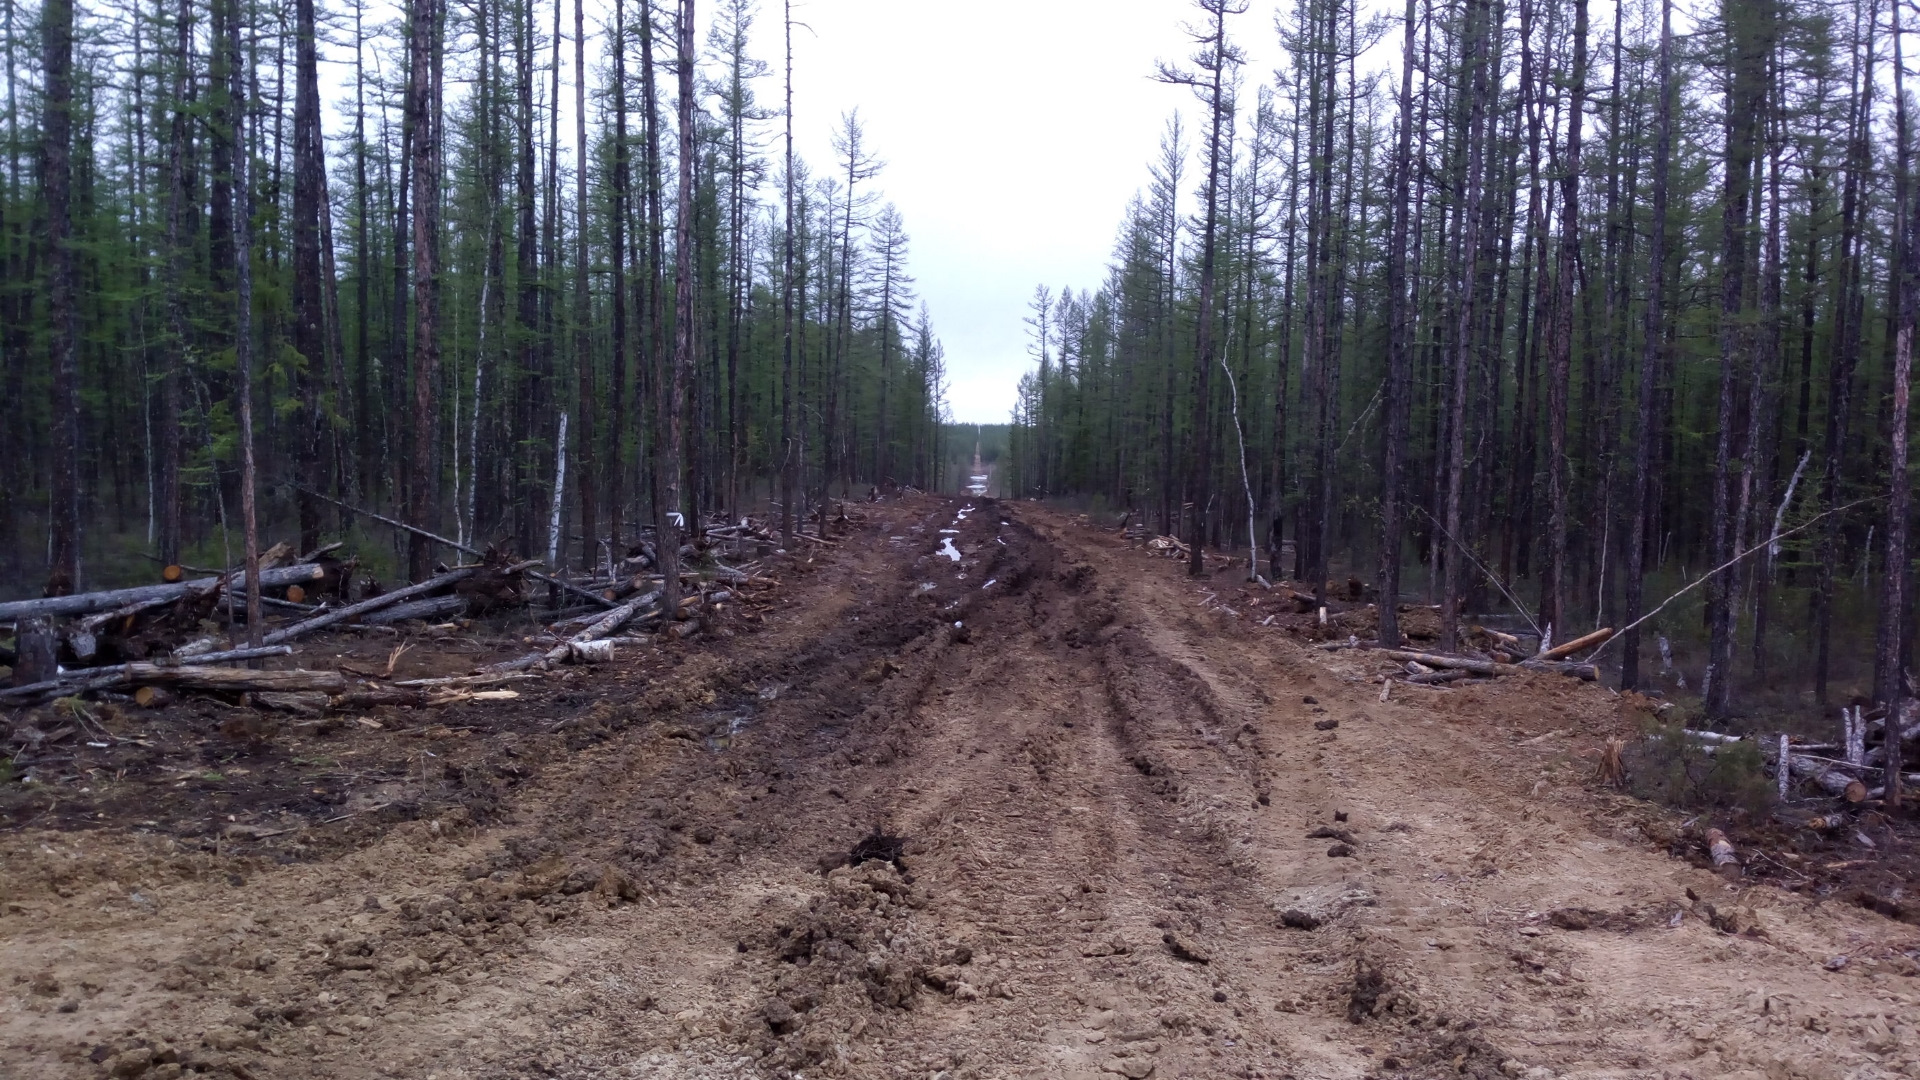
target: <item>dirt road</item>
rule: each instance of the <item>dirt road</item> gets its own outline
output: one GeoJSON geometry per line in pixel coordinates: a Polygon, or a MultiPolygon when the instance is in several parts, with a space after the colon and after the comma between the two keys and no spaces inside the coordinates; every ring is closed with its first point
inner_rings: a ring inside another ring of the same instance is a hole
{"type": "Polygon", "coordinates": [[[1622,723],[1606,690],[1548,675],[1467,690],[1404,687],[1382,703],[1374,665],[1207,612],[1204,589],[1108,533],[1030,505],[917,498],[872,507],[867,526],[797,576],[763,627],[643,655],[596,683],[571,683],[525,731],[489,735],[522,780],[484,827],[460,810],[368,832],[339,854],[298,857],[257,833],[209,847],[137,827],[14,831],[0,837],[0,1073],[7,1076],[472,1077],[1358,1077],[1363,1076],[1920,1077],[1913,929],[1849,905],[1732,884],[1656,848],[1661,812],[1591,788],[1585,750],[1622,723]]]}

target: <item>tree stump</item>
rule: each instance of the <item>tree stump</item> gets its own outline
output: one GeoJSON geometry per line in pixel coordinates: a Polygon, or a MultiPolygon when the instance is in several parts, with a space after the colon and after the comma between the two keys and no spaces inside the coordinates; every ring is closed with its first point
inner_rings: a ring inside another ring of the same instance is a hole
{"type": "Polygon", "coordinates": [[[16,633],[16,659],[13,667],[12,686],[22,686],[55,678],[58,674],[56,657],[58,641],[51,619],[40,617],[32,617],[19,620],[16,633]]]}

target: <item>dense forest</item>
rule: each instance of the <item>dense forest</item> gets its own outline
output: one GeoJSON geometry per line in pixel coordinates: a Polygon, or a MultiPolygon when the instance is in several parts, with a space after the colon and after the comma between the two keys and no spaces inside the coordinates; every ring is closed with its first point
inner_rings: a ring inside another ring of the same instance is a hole
{"type": "MultiPolygon", "coordinates": [[[[616,0],[585,10],[579,0],[414,0],[376,11],[359,0],[112,0],[82,9],[70,0],[4,1],[5,172],[0,208],[0,448],[10,465],[0,489],[0,573],[18,590],[69,591],[191,560],[234,564],[244,533],[267,532],[310,550],[356,526],[348,507],[384,512],[457,540],[588,567],[647,530],[773,507],[787,532],[831,495],[942,481],[943,351],[914,292],[905,222],[877,185],[883,168],[854,114],[838,118],[834,160],[811,169],[793,153],[791,12],[781,66],[748,54],[754,3],[724,0],[698,25],[692,1],[616,0]]],[[[416,537],[390,556],[415,581],[449,551],[416,537]]]]}
{"type": "MultiPolygon", "coordinates": [[[[1836,664],[1871,657],[1874,699],[1894,701],[1912,653],[1907,428],[1916,253],[1911,114],[1905,67],[1916,12],[1896,0],[1730,0],[1676,12],[1670,0],[1631,0],[1589,12],[1589,0],[1410,0],[1375,18],[1351,0],[1297,0],[1276,21],[1284,62],[1271,82],[1249,87],[1237,35],[1259,33],[1236,0],[1200,0],[1191,26],[1192,58],[1156,72],[1173,93],[1197,97],[1197,121],[1175,119],[1120,230],[1106,281],[1090,291],[1040,289],[1031,306],[1036,366],[1023,382],[1010,457],[1017,493],[1089,496],[1144,512],[1192,546],[1256,552],[1267,574],[1310,582],[1324,600],[1331,574],[1355,574],[1386,595],[1440,605],[1444,648],[1463,630],[1462,611],[1516,610],[1563,641],[1597,625],[1626,629],[1619,682],[1645,686],[1642,650],[1684,636],[1704,643],[1703,707],[1717,717],[1784,668],[1826,701],[1836,664]],[[1699,582],[1658,624],[1641,624],[1670,590],[1699,582]]],[[[1380,640],[1398,644],[1395,604],[1381,604],[1380,640]]]]}

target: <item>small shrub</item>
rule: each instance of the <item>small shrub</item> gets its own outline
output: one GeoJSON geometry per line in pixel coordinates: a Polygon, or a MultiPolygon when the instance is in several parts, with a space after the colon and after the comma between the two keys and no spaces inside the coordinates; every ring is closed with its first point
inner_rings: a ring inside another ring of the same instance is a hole
{"type": "Polygon", "coordinates": [[[1629,791],[1641,798],[1679,808],[1740,810],[1758,816],[1770,810],[1775,797],[1775,784],[1765,773],[1765,759],[1756,743],[1748,741],[1707,745],[1686,736],[1679,724],[1650,724],[1645,736],[1624,755],[1629,791]]]}

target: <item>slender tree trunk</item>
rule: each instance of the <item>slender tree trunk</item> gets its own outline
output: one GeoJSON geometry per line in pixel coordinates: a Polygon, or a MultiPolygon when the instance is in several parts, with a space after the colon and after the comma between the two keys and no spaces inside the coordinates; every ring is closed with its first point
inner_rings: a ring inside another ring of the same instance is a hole
{"type": "Polygon", "coordinates": [[[794,341],[794,273],[795,261],[794,172],[795,162],[793,140],[792,31],[791,0],[785,0],[783,7],[785,59],[783,216],[782,335],[780,440],[781,526],[784,547],[790,549],[794,546],[795,524],[794,515],[795,482],[798,465],[794,442],[792,417],[794,341]]]}
{"type": "Polygon", "coordinates": [[[1545,622],[1562,640],[1577,636],[1567,624],[1565,579],[1567,575],[1569,489],[1570,477],[1566,450],[1568,437],[1568,406],[1575,285],[1580,256],[1579,187],[1587,71],[1588,0],[1575,0],[1574,51],[1563,165],[1560,249],[1555,292],[1549,370],[1549,557],[1543,588],[1542,616],[1545,622]]]}
{"type": "Polygon", "coordinates": [[[1211,369],[1214,363],[1215,282],[1217,255],[1218,209],[1223,153],[1223,132],[1229,140],[1229,104],[1224,96],[1226,71],[1233,59],[1225,35],[1225,20],[1230,8],[1221,0],[1210,0],[1207,6],[1214,23],[1210,43],[1208,103],[1210,111],[1207,182],[1205,187],[1201,263],[1195,336],[1194,396],[1192,418],[1194,437],[1191,489],[1193,509],[1189,522],[1189,575],[1197,577],[1205,574],[1203,550],[1207,536],[1206,530],[1212,474],[1212,430],[1211,369]]]}
{"type": "Polygon", "coordinates": [[[625,230],[631,179],[628,151],[625,57],[626,35],[624,0],[615,0],[611,48],[613,113],[613,159],[610,179],[611,203],[608,221],[608,251],[610,264],[611,414],[607,444],[608,531],[612,557],[617,564],[623,554],[620,543],[624,524],[627,405],[629,394],[626,285],[627,245],[625,230]]]}
{"type": "Polygon", "coordinates": [[[595,566],[598,536],[597,483],[594,469],[596,392],[590,330],[591,313],[588,280],[587,245],[588,219],[587,180],[590,153],[587,141],[584,24],[584,0],[575,0],[576,122],[576,160],[574,346],[578,389],[576,465],[580,495],[581,567],[590,573],[595,566]]]}
{"type": "MultiPolygon", "coordinates": [[[[1841,233],[1834,277],[1833,358],[1829,365],[1828,411],[1825,434],[1825,466],[1820,500],[1830,513],[1840,507],[1840,488],[1850,421],[1854,369],[1858,361],[1862,320],[1860,240],[1863,194],[1871,163],[1870,132],[1873,103],[1877,0],[1869,0],[1864,14],[1856,10],[1853,37],[1854,66],[1849,108],[1848,145],[1841,203],[1841,233]]],[[[1818,576],[1814,594],[1815,697],[1822,705],[1826,703],[1830,670],[1831,628],[1836,564],[1840,557],[1841,514],[1833,513],[1822,524],[1817,551],[1818,576]]]]}
{"type": "Polygon", "coordinates": [[[1885,555],[1876,638],[1875,699],[1889,709],[1884,746],[1884,781],[1886,802],[1897,809],[1902,803],[1903,763],[1900,714],[1905,667],[1903,618],[1906,614],[1910,496],[1908,472],[1908,412],[1916,302],[1916,256],[1914,231],[1917,219],[1911,171],[1911,135],[1905,94],[1900,3],[1893,4],[1894,81],[1896,108],[1896,144],[1893,285],[1896,320],[1892,377],[1888,500],[1885,529],[1885,555]]]}
{"type": "Polygon", "coordinates": [[[1381,524],[1377,602],[1379,641],[1383,647],[1398,648],[1401,642],[1397,616],[1404,512],[1401,497],[1401,480],[1408,423],[1409,319],[1406,273],[1408,234],[1412,214],[1411,193],[1413,109],[1412,89],[1416,34],[1416,0],[1407,0],[1404,18],[1404,37],[1395,156],[1392,165],[1393,198],[1386,270],[1388,297],[1388,350],[1384,408],[1386,417],[1381,486],[1381,524]]]}
{"type": "Polygon", "coordinates": [[[190,332],[183,281],[188,263],[187,207],[187,143],[191,136],[187,98],[191,64],[192,10],[188,0],[181,0],[175,28],[176,38],[169,105],[173,113],[167,137],[167,223],[165,276],[167,297],[168,339],[163,355],[160,394],[160,472],[159,555],[165,566],[179,563],[182,540],[182,474],[181,385],[190,332]]]}
{"type": "Polygon", "coordinates": [[[72,0],[44,0],[41,14],[44,75],[42,114],[42,196],[45,202],[48,264],[49,367],[53,375],[52,427],[51,556],[48,595],[63,595],[82,587],[79,547],[79,453],[78,288],[72,208],[73,89],[72,82],[74,11],[72,0]]]}
{"type": "MultiPolygon", "coordinates": [[[[292,238],[293,348],[305,360],[295,377],[301,409],[296,422],[297,467],[302,489],[320,487],[320,454],[323,420],[318,379],[326,359],[321,241],[321,205],[325,195],[325,154],[321,131],[314,0],[295,0],[296,76],[294,119],[294,177],[292,238]]],[[[319,547],[321,502],[303,490],[296,496],[301,550],[306,551],[319,547]]]]}
{"type": "MultiPolygon", "coordinates": [[[[259,647],[263,635],[259,538],[256,501],[257,484],[253,424],[252,229],[251,143],[243,135],[248,114],[241,46],[241,7],[237,0],[215,0],[215,4],[225,7],[224,40],[216,41],[214,47],[225,51],[228,86],[226,123],[234,143],[232,201],[234,275],[236,284],[234,338],[241,463],[241,509],[245,549],[246,622],[249,646],[259,647]]],[[[303,48],[311,48],[311,0],[301,0],[307,11],[303,48]]]]}
{"type": "MultiPolygon", "coordinates": [[[[410,517],[425,530],[435,528],[435,435],[438,417],[435,394],[439,360],[437,267],[439,220],[440,172],[436,60],[439,54],[439,11],[435,0],[410,0],[408,99],[409,124],[412,130],[414,339],[412,385],[412,494],[410,517]]],[[[416,532],[409,541],[409,574],[413,581],[425,581],[432,569],[433,545],[416,532]]]]}
{"type": "Polygon", "coordinates": [[[519,391],[516,402],[514,471],[516,496],[514,520],[519,551],[533,551],[538,484],[537,457],[532,448],[540,421],[543,381],[538,354],[540,298],[536,212],[534,70],[535,37],[533,0],[523,0],[516,16],[517,225],[516,254],[519,391]]]}
{"type": "Polygon", "coordinates": [[[663,512],[658,527],[664,610],[676,613],[681,587],[678,549],[682,535],[683,417],[694,352],[694,269],[692,228],[695,142],[694,117],[694,34],[695,0],[677,0],[675,63],[678,99],[678,177],[676,203],[674,344],[671,373],[666,395],[666,485],[661,498],[663,512]]]}
{"type": "Polygon", "coordinates": [[[1624,690],[1639,688],[1640,630],[1635,626],[1641,615],[1651,496],[1651,478],[1655,445],[1655,386],[1660,368],[1660,352],[1665,336],[1663,325],[1666,303],[1665,271],[1668,259],[1666,233],[1668,212],[1673,110],[1671,0],[1661,0],[1661,34],[1658,58],[1658,102],[1654,153],[1649,258],[1649,287],[1637,390],[1637,429],[1632,496],[1632,525],[1628,541],[1623,620],[1629,627],[1624,636],[1620,687],[1624,690]]]}

